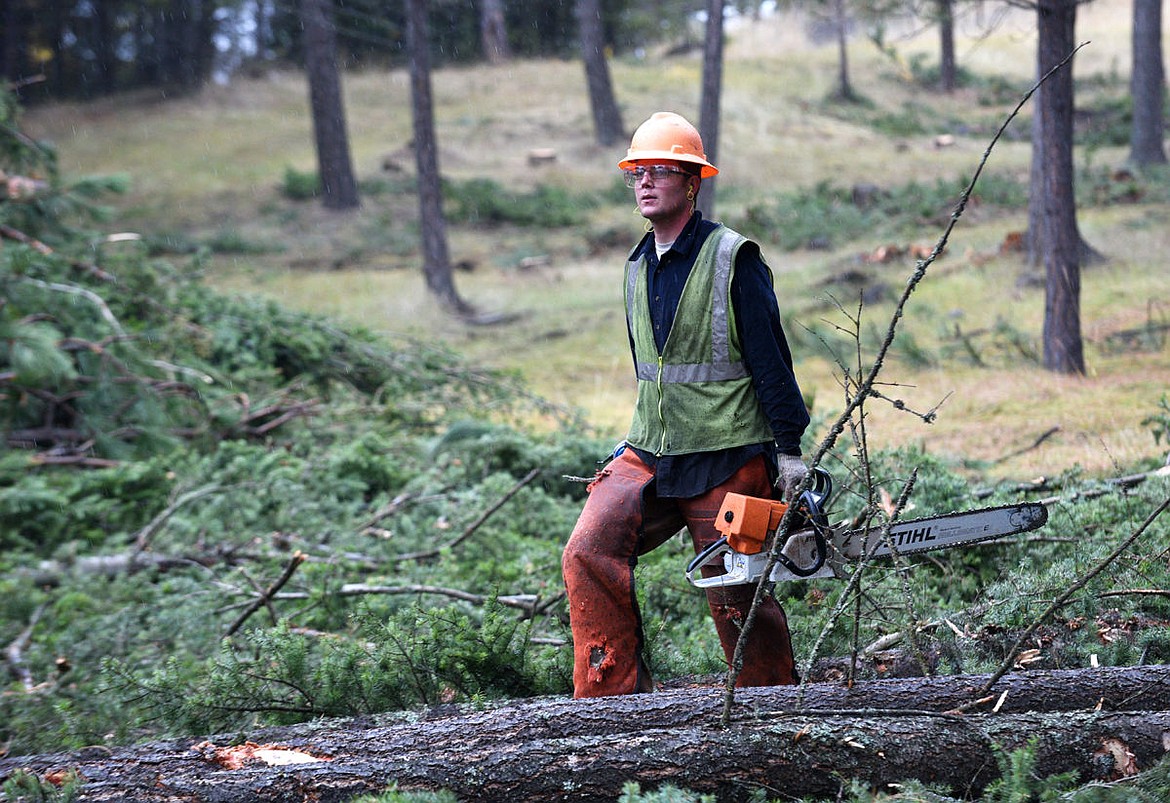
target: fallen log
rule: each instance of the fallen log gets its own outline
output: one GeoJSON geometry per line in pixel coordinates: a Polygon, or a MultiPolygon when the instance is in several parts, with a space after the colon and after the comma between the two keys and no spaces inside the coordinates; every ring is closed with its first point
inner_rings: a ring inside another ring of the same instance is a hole
{"type": "Polygon", "coordinates": [[[847,689],[833,683],[739,691],[731,726],[720,727],[724,690],[710,687],[669,690],[649,695],[589,700],[547,697],[484,708],[444,706],[422,712],[328,721],[257,731],[242,745],[238,734],[0,760],[0,780],[21,769],[49,779],[74,770],[83,779],[78,801],[195,801],[245,803],[297,800],[341,801],[396,785],[400,791],[450,789],[462,800],[614,800],[629,781],[648,789],[668,783],[728,800],[743,800],[753,788],[788,797],[833,798],[854,777],[879,788],[910,779],[944,785],[960,796],[976,795],[997,776],[996,749],[1016,750],[1035,740],[1038,775],[1075,771],[1083,781],[1112,779],[1152,767],[1170,748],[1170,666],[1020,673],[1002,678],[995,691],[1007,694],[997,711],[946,713],[987,680],[986,676],[868,681],[847,689]],[[1022,710],[1026,704],[1054,707],[1047,710],[1022,710]]]}

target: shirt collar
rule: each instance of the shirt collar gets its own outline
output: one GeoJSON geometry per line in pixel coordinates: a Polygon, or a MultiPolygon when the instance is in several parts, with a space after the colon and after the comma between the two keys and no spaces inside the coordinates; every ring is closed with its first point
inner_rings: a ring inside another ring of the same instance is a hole
{"type": "MultiPolygon", "coordinates": [[[[695,210],[690,218],[671,246],[670,250],[685,254],[689,252],[698,233],[702,218],[701,212],[695,210]]],[[[636,261],[643,257],[648,259],[655,254],[653,231],[649,231],[640,241],[631,254],[631,260],[636,261]]]]}

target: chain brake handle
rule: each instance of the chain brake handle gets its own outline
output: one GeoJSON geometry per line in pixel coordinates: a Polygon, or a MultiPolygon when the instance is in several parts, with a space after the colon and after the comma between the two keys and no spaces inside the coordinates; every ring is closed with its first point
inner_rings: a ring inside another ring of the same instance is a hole
{"type": "MultiPolygon", "coordinates": [[[[777,562],[794,575],[798,577],[808,577],[816,573],[823,567],[828,555],[828,547],[826,536],[830,529],[825,511],[833,491],[833,483],[831,475],[824,469],[818,466],[812,469],[813,484],[799,496],[796,513],[801,516],[813,531],[816,555],[812,565],[808,567],[800,567],[781,551],[777,555],[777,562]]],[[[790,532],[802,528],[797,525],[793,525],[790,532]]]]}

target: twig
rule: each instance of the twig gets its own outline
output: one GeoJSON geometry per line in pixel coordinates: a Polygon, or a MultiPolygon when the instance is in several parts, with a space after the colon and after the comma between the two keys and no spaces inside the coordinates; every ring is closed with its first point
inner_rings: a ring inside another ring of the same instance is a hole
{"type": "MultiPolygon", "coordinates": [[[[868,658],[879,652],[889,649],[902,641],[906,636],[905,631],[896,631],[882,636],[860,650],[859,657],[868,658]]],[[[939,625],[939,621],[935,620],[914,627],[914,632],[926,632],[935,630],[939,625]]]]}
{"type": "Polygon", "coordinates": [[[46,289],[82,296],[93,303],[98,307],[103,318],[108,322],[118,335],[125,336],[125,331],[104,300],[97,294],[85,288],[75,285],[44,281],[29,277],[21,277],[21,281],[46,289]]]}
{"type": "MultiPolygon", "coordinates": [[[[803,694],[813,659],[820,651],[822,645],[835,624],[843,614],[848,602],[858,591],[870,554],[867,531],[866,539],[862,546],[862,560],[851,575],[846,587],[818,636],[801,671],[802,680],[797,700],[798,708],[803,702],[803,694]]],[[[884,543],[892,545],[890,531],[909,498],[909,493],[913,485],[913,479],[904,486],[899,498],[893,515],[888,517],[881,530],[881,538],[884,543]]]]}
{"type": "Polygon", "coordinates": [[[386,505],[381,508],[377,511],[368,519],[358,527],[359,531],[366,531],[378,524],[384,519],[397,513],[404,505],[418,495],[413,493],[405,493],[397,496],[386,505]]]}
{"type": "Polygon", "coordinates": [[[103,458],[97,458],[79,454],[69,455],[57,455],[45,453],[39,453],[29,456],[28,461],[30,465],[55,465],[60,466],[69,465],[80,466],[84,468],[111,468],[121,465],[120,461],[103,458]]]}
{"type": "MultiPolygon", "coordinates": [[[[239,571],[256,593],[263,595],[264,592],[260,585],[242,566],[239,571]]],[[[275,627],[279,620],[274,606],[270,597],[265,600],[264,605],[269,614],[271,625],[275,627]]]]}
{"type": "MultiPolygon", "coordinates": [[[[918,261],[896,305],[882,342],[866,376],[858,385],[856,393],[836,420],[810,460],[810,467],[817,467],[831,449],[853,415],[869,396],[895,338],[898,324],[903,316],[910,297],[925,275],[928,268],[943,252],[954,228],[962,215],[994,147],[1031,96],[1058,70],[1067,65],[1084,44],[1083,42],[1038,80],[1024,95],[991,139],[971,179],[963,191],[947,225],[928,256],[918,261]]],[[[730,722],[735,693],[735,683],[743,663],[743,652],[759,606],[765,594],[769,593],[768,583],[760,582],[737,642],[727,680],[722,721],[725,725],[730,722]]],[[[786,511],[777,529],[777,535],[770,551],[763,576],[767,577],[777,561],[795,517],[796,506],[791,504],[786,511]]],[[[810,471],[797,491],[797,495],[810,489],[813,479],[810,471]]]]}
{"type": "Polygon", "coordinates": [[[1021,648],[1038,628],[1044,622],[1057,610],[1062,607],[1078,592],[1126,551],[1170,505],[1170,497],[1167,497],[1147,518],[1141,525],[1105,558],[1078,580],[1047,607],[1044,612],[1033,621],[1018,638],[999,668],[991,676],[978,693],[980,697],[988,693],[994,686],[1012,667],[1021,648]]]}
{"type": "MultiPolygon", "coordinates": [[[[1107,487],[1078,492],[1063,497],[1053,496],[1037,500],[1042,504],[1049,505],[1064,501],[1077,501],[1082,499],[1093,498],[1112,492],[1118,488],[1125,490],[1135,487],[1151,478],[1170,477],[1170,464],[1154,470],[1111,478],[1106,478],[1100,481],[1107,487]]],[[[1054,487],[1048,479],[1043,477],[1036,481],[1018,483],[1006,489],[1010,491],[1022,493],[1049,491],[1054,487]]],[[[974,490],[972,498],[983,499],[993,495],[999,489],[993,487],[974,490]]]]}
{"type": "Polygon", "coordinates": [[[1059,425],[1051,427],[1043,433],[1029,446],[1022,448],[996,459],[993,464],[997,465],[1036,449],[1044,443],[1048,439],[1061,431],[1061,427],[1059,425]]]}
{"type": "Polygon", "coordinates": [[[452,549],[470,537],[496,512],[524,487],[541,474],[541,469],[537,468],[532,470],[506,493],[498,501],[485,511],[456,538],[447,544],[432,549],[398,555],[391,558],[391,562],[400,562],[414,560],[420,560],[438,556],[445,549],[452,549]]]}
{"type": "MultiPolygon", "coordinates": [[[[883,530],[883,539],[893,558],[895,570],[902,586],[902,592],[909,614],[910,626],[906,631],[906,636],[910,644],[910,648],[925,676],[931,674],[929,665],[917,636],[917,623],[918,619],[909,582],[909,573],[905,559],[898,550],[891,536],[891,526],[886,526],[883,530]]],[[[890,518],[891,522],[899,518],[907,503],[917,479],[917,469],[916,467],[903,487],[890,518]]]]}
{"type": "MultiPolygon", "coordinates": [[[[395,586],[376,585],[361,583],[349,583],[341,586],[335,593],[341,597],[350,597],[372,595],[409,595],[426,594],[443,596],[479,605],[486,604],[491,597],[458,589],[418,584],[395,586]]],[[[539,595],[528,594],[497,595],[495,599],[503,606],[518,609],[532,615],[547,608],[550,603],[542,601],[539,595]]],[[[310,594],[302,592],[277,593],[273,598],[277,600],[301,600],[310,598],[310,594]]],[[[563,593],[552,599],[553,604],[563,597],[563,593]]]]}
{"type": "Polygon", "coordinates": [[[1108,597],[1125,596],[1153,596],[1170,598],[1170,590],[1164,589],[1118,589],[1099,593],[1098,596],[1102,598],[1108,597]]]}
{"type": "Polygon", "coordinates": [[[146,549],[150,542],[167,521],[183,506],[220,490],[221,486],[217,484],[210,484],[183,494],[138,531],[134,538],[134,552],[130,563],[133,563],[136,555],[146,549]]]}
{"type": "MultiPolygon", "coordinates": [[[[421,595],[425,594],[443,596],[477,605],[485,605],[491,597],[453,588],[416,584],[397,586],[374,585],[362,583],[346,583],[332,593],[339,597],[354,597],[370,595],[421,595]]],[[[523,594],[499,595],[494,598],[503,606],[523,611],[531,618],[536,618],[561,601],[566,595],[562,592],[546,600],[535,594],[523,594]]],[[[271,599],[275,601],[291,601],[308,600],[314,596],[310,592],[280,592],[272,595],[271,599]]],[[[241,607],[242,603],[222,607],[219,611],[222,612],[241,607]]]]}
{"type": "Polygon", "coordinates": [[[224,634],[224,638],[230,637],[241,627],[252,614],[269,603],[280,589],[289,581],[296,570],[307,558],[306,554],[297,549],[293,554],[282,575],[248,606],[224,634]]]}
{"type": "Polygon", "coordinates": [[[46,609],[46,604],[42,603],[34,610],[26,627],[5,649],[5,659],[12,673],[21,683],[25,691],[31,691],[36,687],[35,680],[23,659],[23,653],[31,641],[33,630],[46,609]]]}
{"type": "Polygon", "coordinates": [[[0,224],[0,236],[28,246],[43,255],[52,255],[53,249],[35,238],[9,226],[4,224],[0,224]]]}

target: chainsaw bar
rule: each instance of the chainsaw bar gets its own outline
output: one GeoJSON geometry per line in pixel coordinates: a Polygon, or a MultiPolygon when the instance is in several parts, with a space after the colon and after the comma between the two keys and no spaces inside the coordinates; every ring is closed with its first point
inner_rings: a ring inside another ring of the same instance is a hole
{"type": "Polygon", "coordinates": [[[881,557],[895,554],[908,555],[978,543],[1037,529],[1045,524],[1048,518],[1047,509],[1043,504],[1035,502],[1022,503],[947,514],[894,523],[889,530],[889,538],[884,537],[881,526],[834,533],[832,541],[843,558],[857,561],[863,557],[881,557]]]}
{"type": "MultiPolygon", "coordinates": [[[[826,528],[828,533],[819,533],[815,527],[791,534],[781,551],[784,561],[773,562],[769,578],[772,583],[806,579],[843,578],[849,575],[846,566],[871,558],[915,554],[975,544],[1037,529],[1047,523],[1047,509],[1042,503],[1027,502],[940,515],[894,523],[890,528],[889,539],[883,538],[882,527],[845,530],[839,526],[826,528]]],[[[694,559],[687,569],[687,578],[698,588],[724,587],[759,582],[763,577],[770,559],[767,550],[747,555],[732,550],[724,538],[694,559]],[[699,576],[699,568],[721,558],[726,572],[716,577],[704,578],[699,576]]]]}
{"type": "Polygon", "coordinates": [[[777,528],[775,502],[728,493],[715,523],[724,536],[696,555],[686,568],[686,577],[698,588],[725,587],[768,580],[774,582],[848,576],[847,565],[876,557],[914,554],[980,543],[1037,529],[1047,523],[1047,507],[1041,502],[1026,502],[932,516],[885,525],[846,530],[842,524],[829,525],[824,510],[832,493],[832,477],[817,467],[812,487],[801,495],[799,503],[806,525],[790,535],[774,559],[765,543],[777,528]],[[721,560],[725,573],[709,577],[699,576],[702,569],[721,560]]]}

